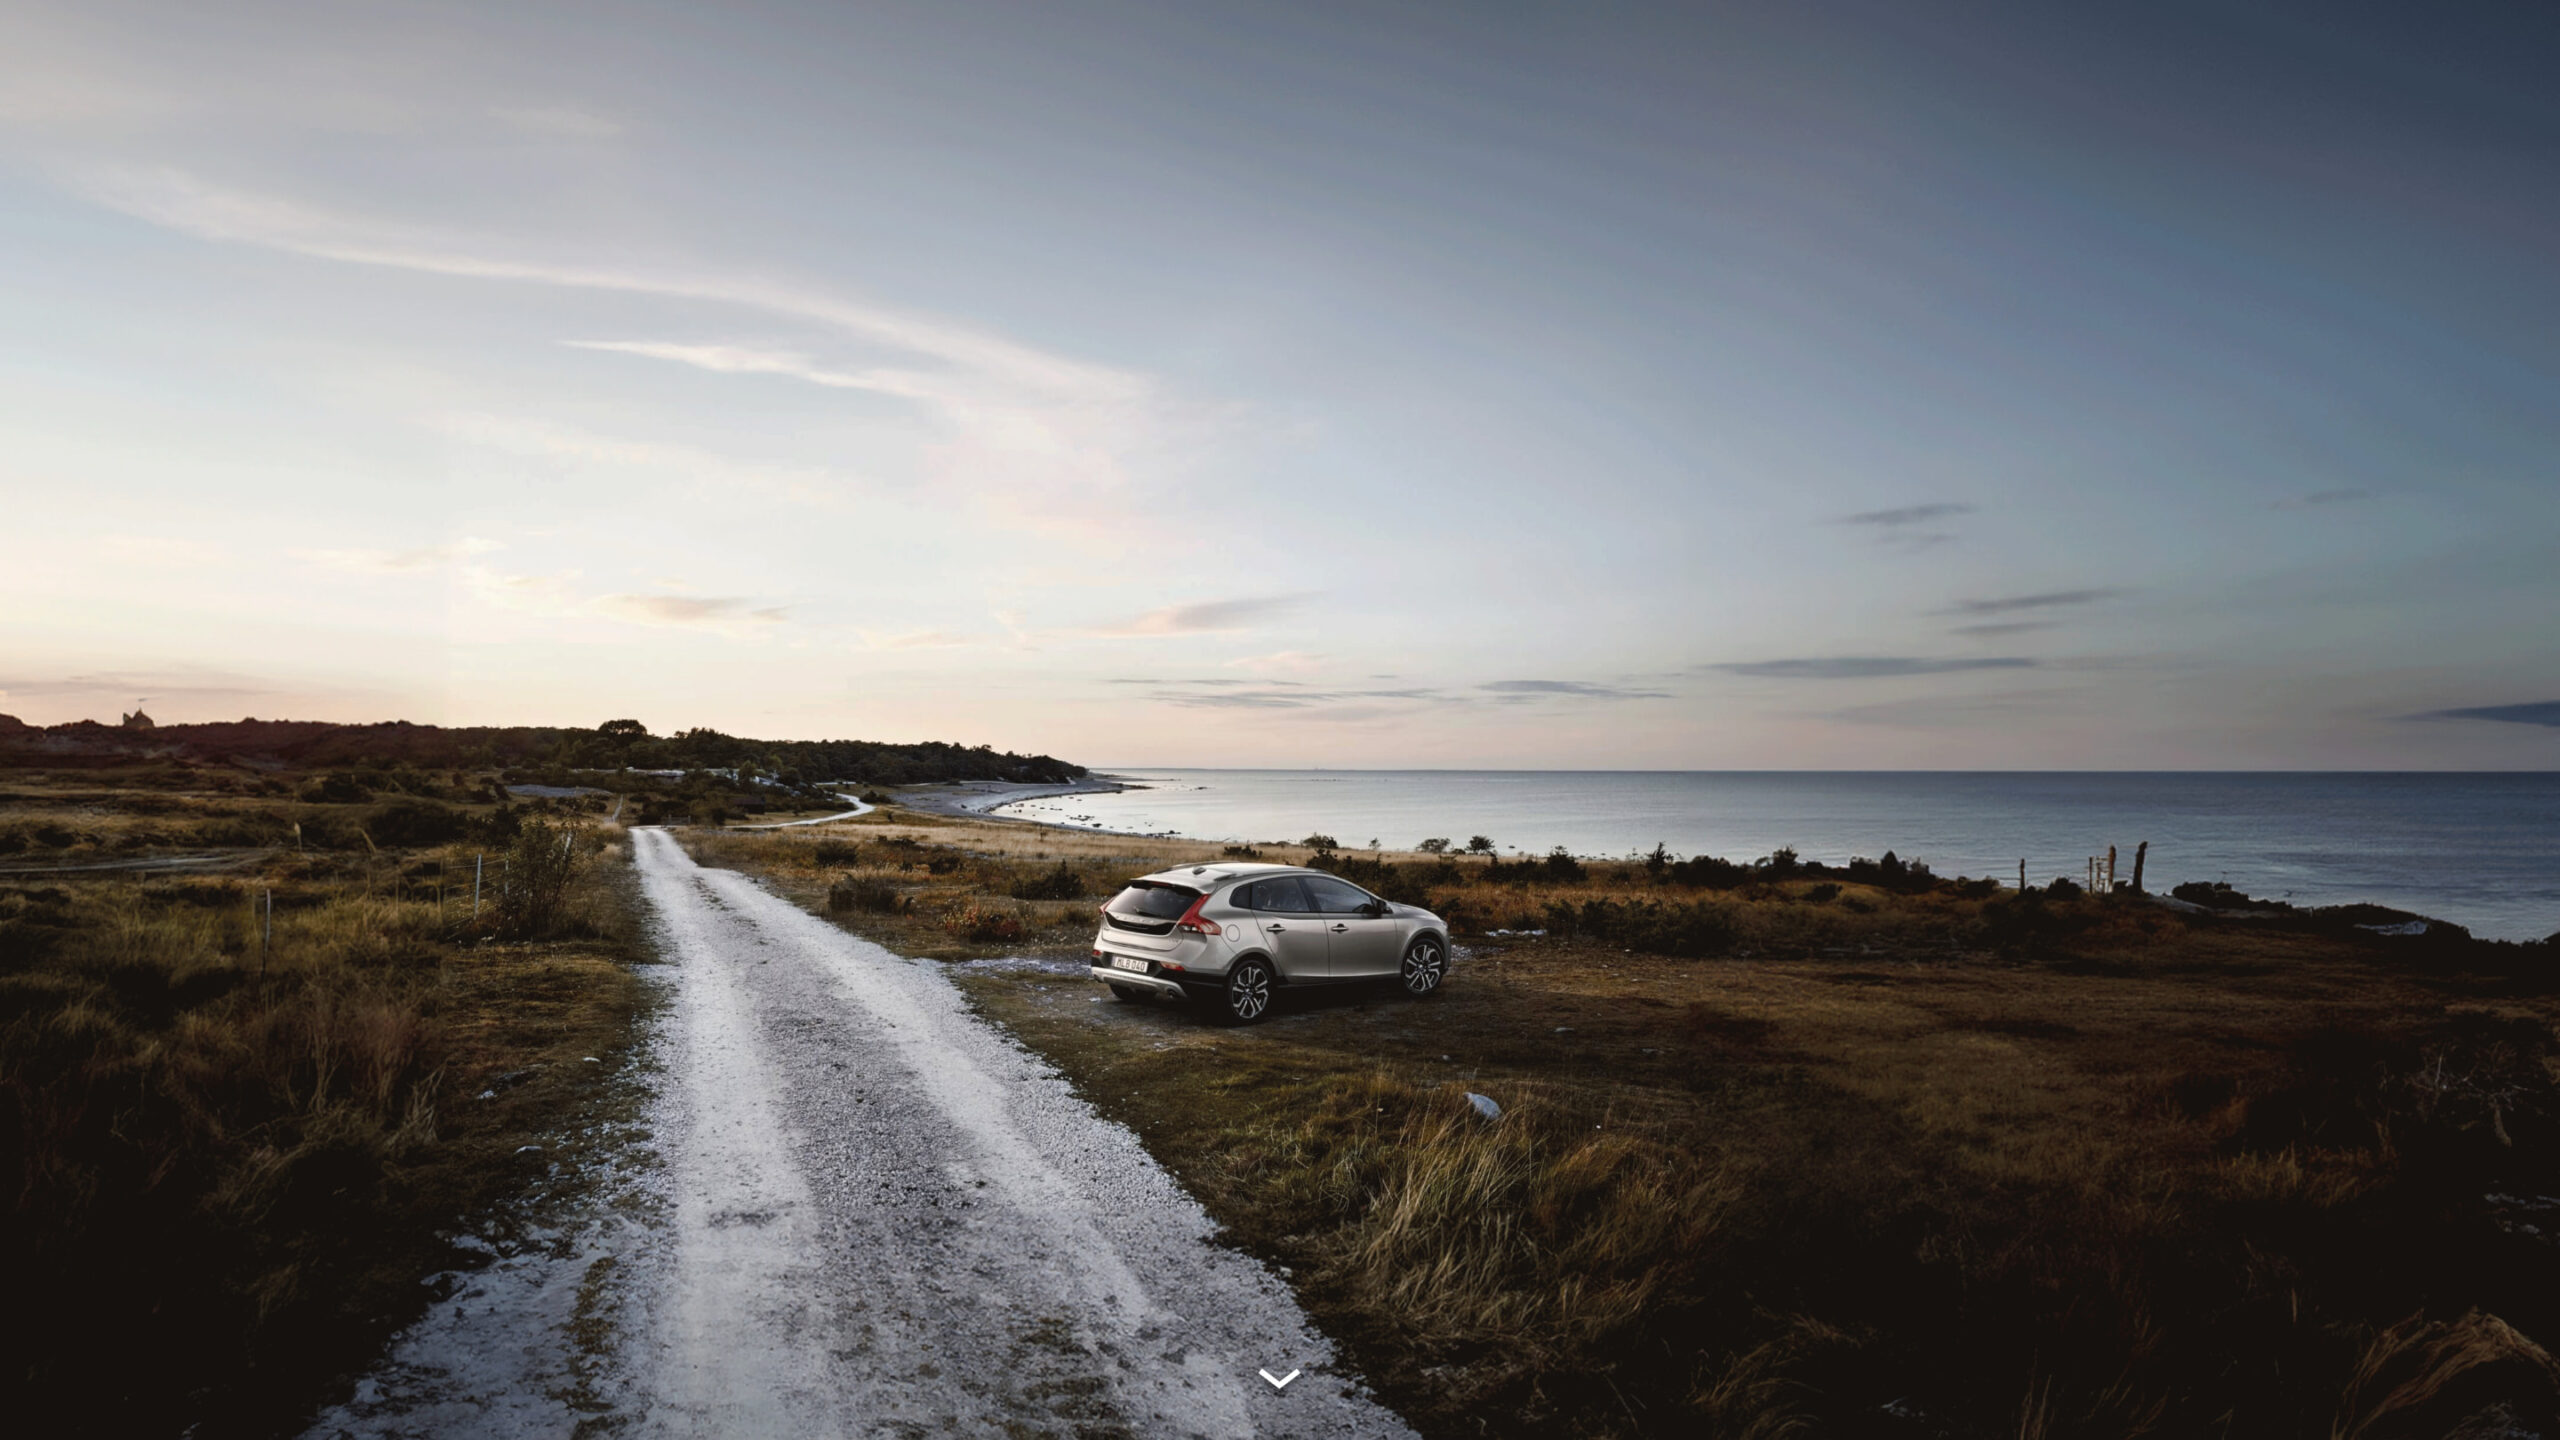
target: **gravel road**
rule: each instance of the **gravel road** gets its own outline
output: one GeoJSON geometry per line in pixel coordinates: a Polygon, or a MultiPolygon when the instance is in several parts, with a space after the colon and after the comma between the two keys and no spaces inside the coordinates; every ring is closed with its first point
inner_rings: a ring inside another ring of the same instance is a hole
{"type": "Polygon", "coordinates": [[[1410,1436],[1407,1426],[1334,1371],[1332,1348],[1262,1264],[1213,1243],[1214,1225],[1125,1128],[1098,1117],[1052,1069],[969,1011],[938,965],[904,959],[806,913],[734,872],[699,868],[663,830],[634,831],[637,862],[673,979],[654,1045],[659,1069],[646,1143],[619,1182],[585,1187],[590,1213],[500,1246],[490,1266],[447,1280],[456,1293],[398,1342],[382,1367],[310,1431],[313,1436],[616,1434],[680,1436],[1410,1436]],[[1256,1372],[1300,1376],[1278,1391],[1256,1372]]]}

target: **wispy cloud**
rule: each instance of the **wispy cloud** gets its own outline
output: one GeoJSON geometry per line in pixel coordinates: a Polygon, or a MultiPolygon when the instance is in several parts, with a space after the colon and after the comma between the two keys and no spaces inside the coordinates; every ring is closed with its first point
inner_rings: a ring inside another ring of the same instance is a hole
{"type": "Polygon", "coordinates": [[[2316,491],[2275,501],[2274,508],[2280,510],[2297,510],[2329,507],[2355,503],[2374,498],[2376,492],[2361,488],[2340,488],[2316,491]]]}
{"type": "Polygon", "coordinates": [[[2031,668],[2039,662],[2023,657],[1948,658],[1899,657],[1821,657],[1710,664],[1702,669],[1757,678],[1832,680],[1893,678],[1991,670],[2031,668]]]}
{"type": "Polygon", "coordinates": [[[2046,620],[1990,622],[1952,627],[1949,633],[1977,637],[1995,637],[2057,628],[2059,622],[2046,620]]]}
{"type": "Polygon", "coordinates": [[[1910,506],[1863,512],[1837,517],[1836,524],[1882,530],[1900,530],[1929,524],[1976,512],[1977,507],[1967,503],[1936,502],[1910,506]]]}
{"type": "Polygon", "coordinates": [[[2126,593],[2112,588],[2086,588],[1994,598],[1962,600],[1935,613],[1962,616],[1992,615],[2080,606],[2126,593]]]}
{"type": "Polygon", "coordinates": [[[2423,713],[2409,718],[2423,720],[2482,720],[2560,729],[2560,700],[2501,705],[2454,708],[2423,713]]]}
{"type": "Polygon", "coordinates": [[[1233,598],[1173,605],[1144,613],[1128,621],[1084,632],[1103,637],[1136,637],[1229,632],[1252,629],[1289,613],[1310,598],[1305,593],[1233,598]]]}
{"type": "Polygon", "coordinates": [[[1669,698],[1669,691],[1629,688],[1576,681],[1531,679],[1486,682],[1478,688],[1501,697],[1522,700],[1539,697],[1556,697],[1608,700],[1669,698]]]}
{"type": "Polygon", "coordinates": [[[827,367],[794,353],[736,345],[660,339],[581,341],[583,346],[739,373],[768,373],[897,396],[916,405],[940,432],[924,453],[945,484],[1005,523],[1109,532],[1108,512],[1134,483],[1132,466],[1165,464],[1220,413],[1210,407],[1176,407],[1146,376],[1037,349],[962,323],[859,302],[819,287],[706,269],[543,257],[490,237],[442,233],[218,184],[173,168],[94,169],[83,188],[99,204],[207,240],[255,245],[319,259],[421,273],[719,304],[818,327],[921,363],[851,370],[827,367]]]}
{"type": "Polygon", "coordinates": [[[683,628],[724,629],[739,625],[761,626],[779,623],[786,618],[786,606],[761,606],[741,597],[704,597],[677,595],[609,594],[596,597],[587,607],[595,614],[636,623],[683,628]]]}
{"type": "Polygon", "coordinates": [[[1957,537],[1944,523],[1975,512],[1975,505],[1956,502],[1933,502],[1857,513],[1838,517],[1831,523],[1865,532],[1882,545],[1904,550],[1918,550],[1952,542],[1957,537]]]}

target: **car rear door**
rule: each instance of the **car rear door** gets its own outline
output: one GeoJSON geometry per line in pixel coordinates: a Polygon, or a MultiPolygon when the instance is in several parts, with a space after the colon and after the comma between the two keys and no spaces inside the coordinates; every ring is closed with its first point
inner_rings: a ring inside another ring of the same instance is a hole
{"type": "Polygon", "coordinates": [[[1300,876],[1279,876],[1254,882],[1244,890],[1256,925],[1282,979],[1295,982],[1321,981],[1328,977],[1330,944],[1324,918],[1305,895],[1300,876]]]}
{"type": "Polygon", "coordinates": [[[1375,978],[1395,974],[1398,965],[1401,928],[1394,918],[1364,914],[1377,898],[1349,883],[1333,876],[1303,876],[1303,884],[1328,935],[1330,976],[1338,980],[1375,978]]]}

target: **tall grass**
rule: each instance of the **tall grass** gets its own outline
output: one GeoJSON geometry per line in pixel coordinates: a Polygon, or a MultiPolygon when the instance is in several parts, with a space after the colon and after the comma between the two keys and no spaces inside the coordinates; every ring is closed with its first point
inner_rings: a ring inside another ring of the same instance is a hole
{"type": "MultiPolygon", "coordinates": [[[[293,1403],[300,1378],[369,1341],[382,1307],[408,1304],[427,1234],[494,1178],[430,1171],[450,1163],[457,1066],[487,1068],[491,1038],[483,1005],[503,1003],[509,967],[527,963],[521,946],[480,951],[466,900],[439,905],[423,886],[389,894],[397,856],[373,864],[281,862],[263,881],[103,882],[0,890],[0,1264],[10,1277],[10,1304],[0,1308],[0,1395],[47,1409],[72,1404],[105,1431],[181,1428],[238,1402],[293,1403]],[[272,934],[261,893],[273,890],[272,934]]],[[[485,907],[478,930],[616,926],[611,895],[567,869],[540,927],[532,910],[485,907]]]]}

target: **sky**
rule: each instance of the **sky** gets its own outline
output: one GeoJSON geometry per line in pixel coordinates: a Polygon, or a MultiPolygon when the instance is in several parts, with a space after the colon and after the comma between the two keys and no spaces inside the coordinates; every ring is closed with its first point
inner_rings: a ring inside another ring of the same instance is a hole
{"type": "Polygon", "coordinates": [[[291,718],[718,728],[741,735],[979,742],[1101,765],[1603,768],[2560,768],[2560,86],[2560,21],[2542,6],[1799,4],[311,4],[12,3],[0,26],[0,708],[25,720],[291,718]]]}

